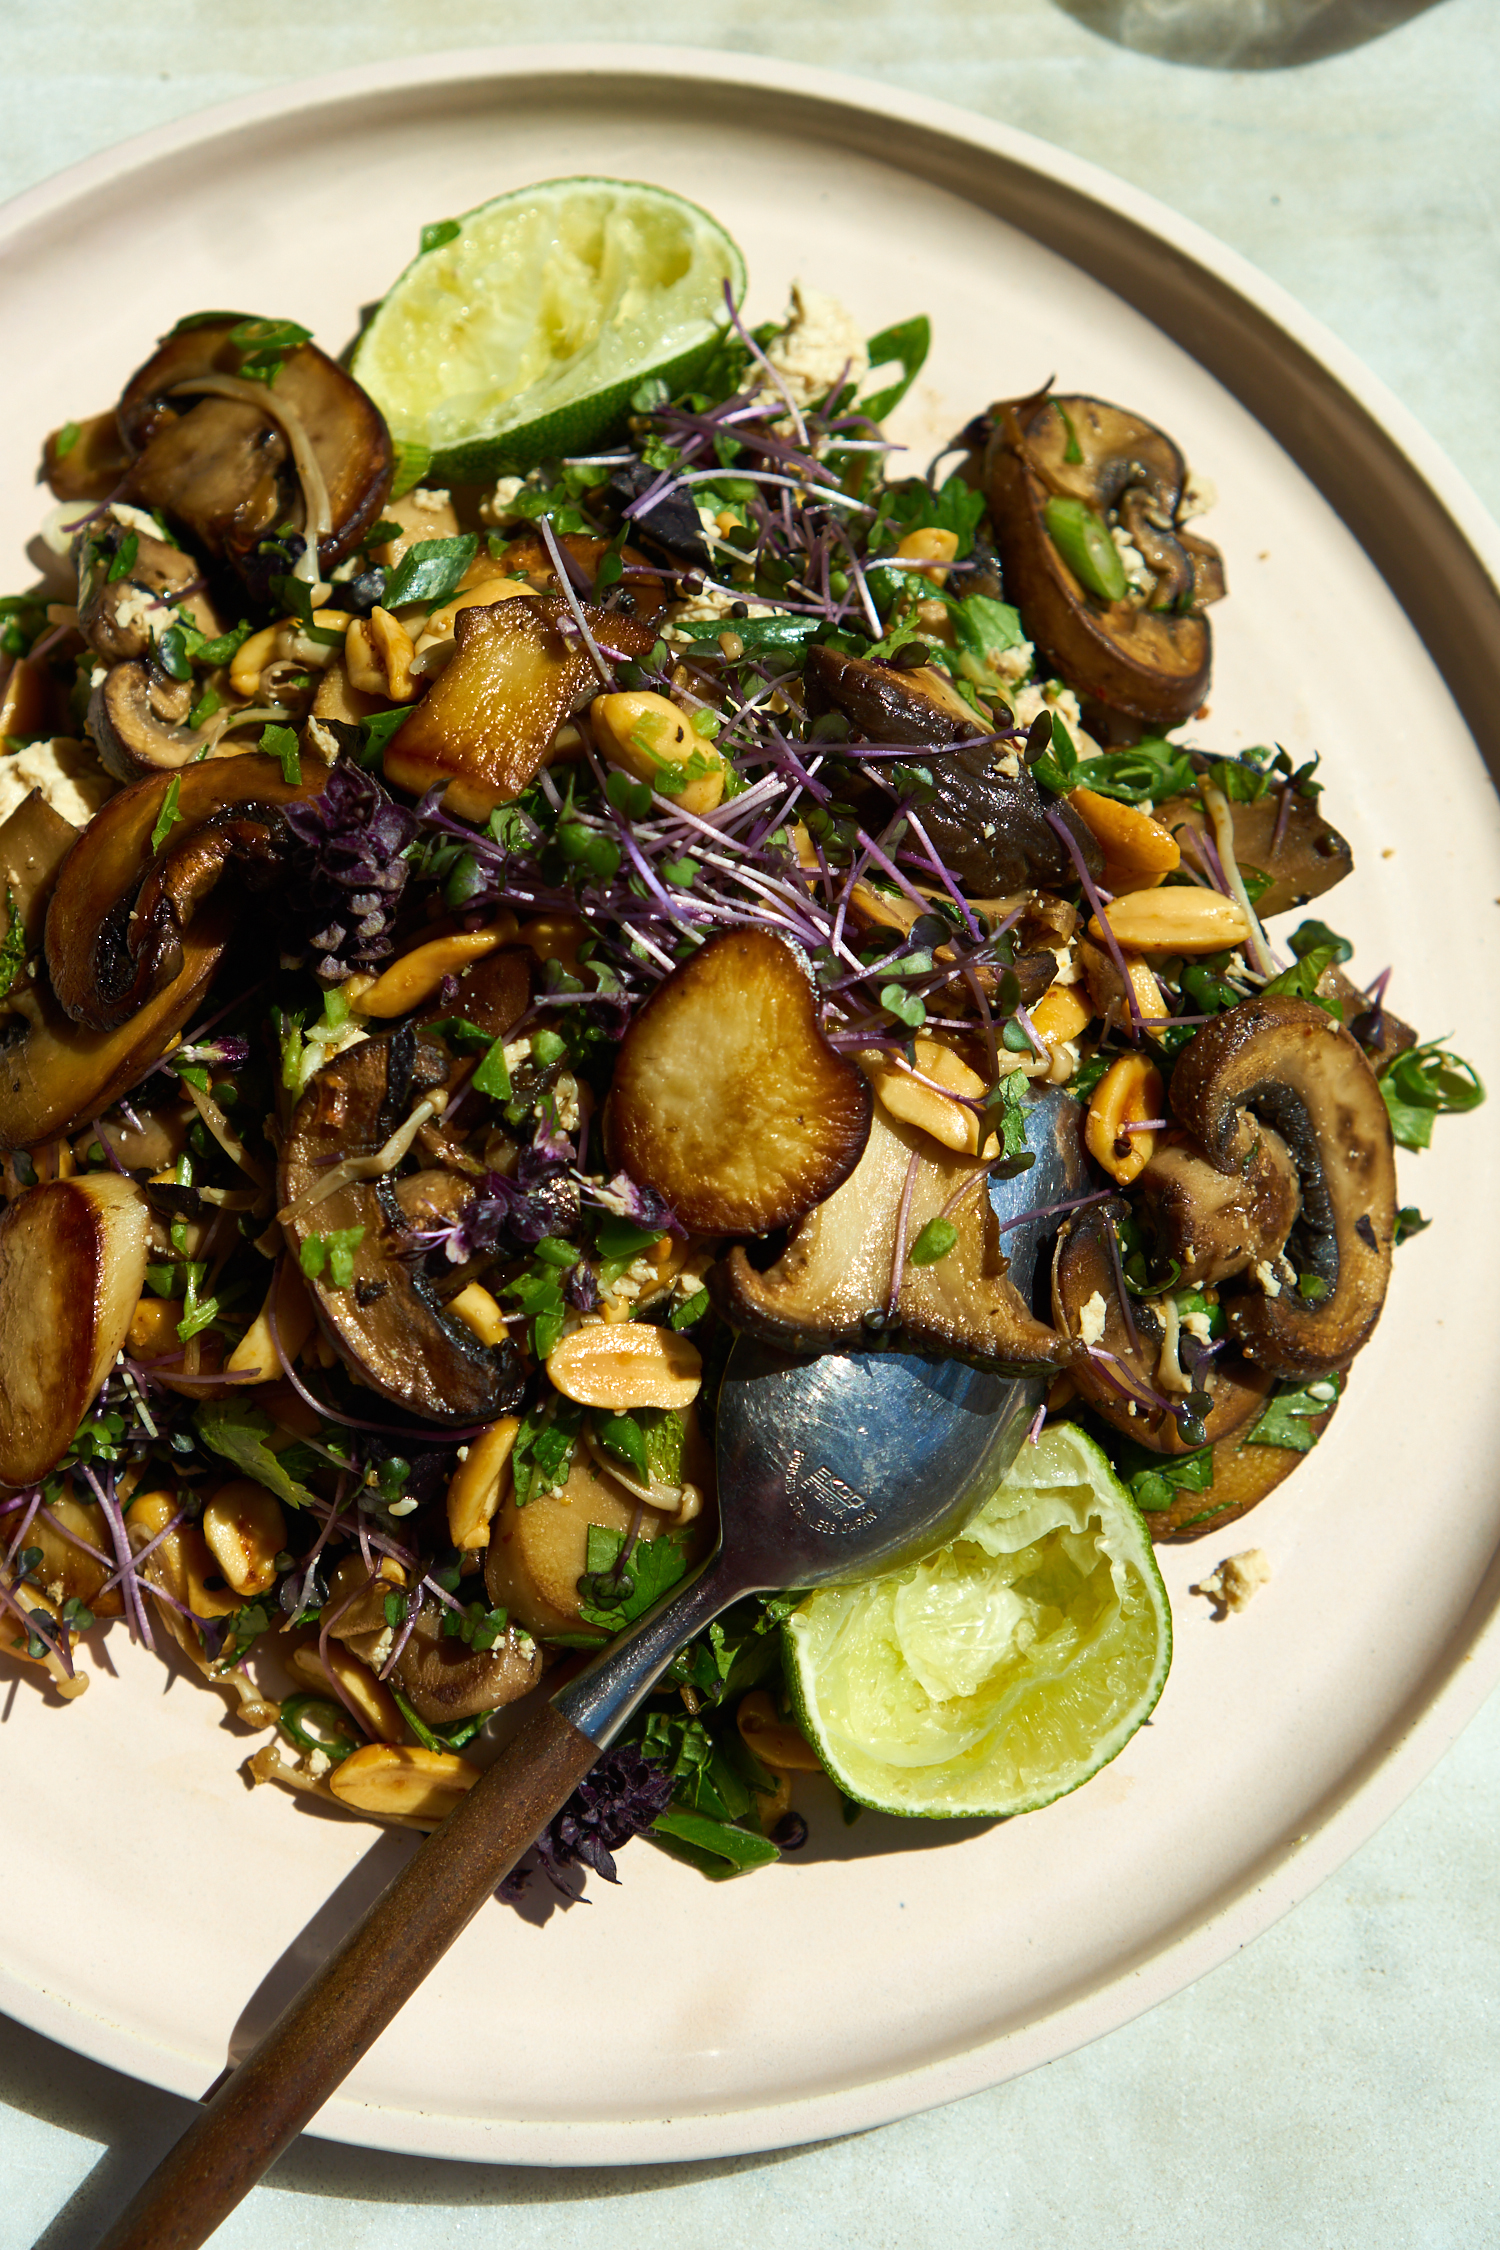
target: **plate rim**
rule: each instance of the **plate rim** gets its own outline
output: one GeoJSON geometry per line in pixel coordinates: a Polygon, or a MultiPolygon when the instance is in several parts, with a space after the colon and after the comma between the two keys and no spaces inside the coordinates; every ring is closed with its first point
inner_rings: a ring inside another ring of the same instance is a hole
{"type": "MultiPolygon", "coordinates": [[[[1310,383],[1364,418],[1374,440],[1442,517],[1431,529],[1470,570],[1464,631],[1479,608],[1500,628],[1500,527],[1456,465],[1397,396],[1324,324],[1243,255],[1142,188],[1021,128],[850,73],[688,46],[554,43],[460,48],[295,80],[190,113],[83,158],[0,205],[0,250],[104,188],[175,154],[317,109],[359,106],[406,92],[493,83],[502,92],[529,78],[678,82],[774,96],[888,128],[881,158],[901,169],[904,145],[985,153],[1059,194],[1180,270],[1183,287],[1219,297],[1302,356],[1310,383]]],[[[405,2154],[560,2167],[687,2160],[787,2147],[881,2125],[997,2084],[1114,2031],[1217,1966],[1305,1897],[1359,1847],[1440,1759],[1500,1679],[1500,1547],[1494,1552],[1448,1647],[1375,1742],[1330,1792],[1306,1830],[1264,1851],[1173,1937],[1032,2022],[913,2069],[808,2098],[678,2117],[564,2122],[443,2117],[334,2097],[307,2129],[318,2137],[405,2154]]],[[[106,2066],[178,2094],[198,2096],[199,2066],[0,1967],[0,2006],[17,2021],[106,2066]]],[[[1500,712],[1462,692],[1451,671],[1460,631],[1417,615],[1403,587],[1314,475],[1422,638],[1493,772],[1500,763],[1500,712]]],[[[1262,412],[1191,337],[1171,331],[1172,341],[1217,377],[1310,476],[1292,433],[1262,412]]],[[[1025,219],[1008,210],[1006,221],[1026,233],[1025,219]]]]}

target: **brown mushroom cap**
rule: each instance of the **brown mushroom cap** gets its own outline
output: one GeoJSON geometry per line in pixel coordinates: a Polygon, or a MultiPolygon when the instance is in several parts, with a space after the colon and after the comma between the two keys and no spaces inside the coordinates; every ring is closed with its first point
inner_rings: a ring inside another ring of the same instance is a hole
{"type": "MultiPolygon", "coordinates": [[[[773,1344],[799,1352],[835,1349],[871,1341],[865,1314],[886,1308],[891,1289],[897,1224],[913,1152],[920,1156],[907,1215],[907,1243],[940,1212],[976,1165],[943,1149],[927,1135],[888,1116],[875,1103],[865,1152],[848,1180],[800,1221],[779,1260],[759,1273],[741,1245],[710,1276],[717,1307],[731,1323],[773,1344]]],[[[935,1264],[904,1268],[900,1298],[903,1343],[988,1365],[1037,1368],[1064,1363],[1068,1347],[1054,1331],[1034,1317],[1008,1276],[996,1216],[984,1187],[975,1187],[950,1215],[960,1235],[953,1249],[935,1264]]]]}
{"type": "Polygon", "coordinates": [[[128,535],[137,542],[126,574],[114,579],[110,574],[125,533],[107,518],[108,531],[104,539],[82,531],[74,543],[80,566],[78,627],[91,650],[107,664],[143,657],[151,651],[153,634],[172,622],[169,605],[201,576],[197,562],[181,549],[132,529],[128,535]]]}
{"type": "MultiPolygon", "coordinates": [[[[280,1165],[281,1223],[290,1253],[298,1259],[310,1236],[357,1231],[351,1286],[336,1288],[327,1269],[310,1283],[321,1328],[352,1373],[367,1386],[407,1409],[439,1423],[491,1422],[515,1406],[525,1381],[520,1355],[508,1341],[492,1351],[461,1321],[447,1315],[415,1262],[401,1254],[409,1232],[390,1175],[365,1180],[345,1178],[332,1194],[316,1194],[340,1159],[375,1155],[401,1126],[423,1095],[442,1085],[455,1067],[437,1042],[406,1026],[349,1048],[318,1070],[291,1118],[280,1165]]],[[[524,1009],[530,985],[524,972],[512,976],[512,1023],[524,1009]]],[[[464,996],[459,1010],[490,1028],[476,1012],[481,1000],[464,996]]]]}
{"type": "Polygon", "coordinates": [[[278,525],[309,531],[307,468],[321,480],[326,506],[318,540],[319,569],[325,576],[375,523],[389,487],[392,455],[388,430],[372,399],[332,359],[308,342],[286,355],[270,385],[247,381],[241,373],[243,351],[230,338],[245,316],[227,315],[180,324],[129,382],[118,405],[119,427],[132,456],[131,495],[182,523],[211,555],[224,557],[259,589],[253,550],[278,525]]]}
{"type": "Polygon", "coordinates": [[[1287,1146],[1300,1178],[1301,1212],[1294,1238],[1298,1266],[1320,1279],[1327,1293],[1315,1303],[1289,1283],[1276,1296],[1251,1289],[1225,1300],[1230,1328],[1248,1357],[1277,1376],[1311,1380],[1345,1366],[1368,1339],[1380,1315],[1389,1279],[1396,1207],[1394,1155],[1389,1119],[1379,1087],[1357,1042],[1334,1018],[1311,1002],[1278,995],[1248,999],[1204,1027],[1181,1054],[1170,1083],[1170,1106],[1220,1171],[1232,1170],[1242,1141],[1244,1111],[1273,1128],[1287,1146]]]}
{"type": "Polygon", "coordinates": [[[1152,725],[1175,725],[1189,717],[1203,698],[1210,677],[1211,635],[1200,610],[1225,592],[1217,550],[1177,526],[1186,468],[1173,441],[1140,417],[1096,399],[1041,395],[995,407],[995,426],[975,475],[985,493],[1008,598],[1019,606],[1027,631],[1050,666],[1088,700],[1152,725]],[[1045,527],[1045,503],[1054,496],[1079,499],[1105,517],[1115,510],[1154,573],[1148,604],[1104,601],[1084,588],[1063,559],[1045,527]]]}
{"type": "MultiPolygon", "coordinates": [[[[1319,801],[1291,788],[1283,806],[1283,791],[1274,787],[1251,802],[1230,801],[1235,857],[1242,871],[1253,870],[1270,878],[1269,887],[1255,899],[1257,913],[1262,919],[1303,904],[1331,889],[1353,870],[1350,844],[1322,815],[1319,801]]],[[[1199,797],[1193,796],[1169,799],[1157,805],[1153,817],[1181,840],[1183,829],[1212,835],[1211,823],[1199,797]]]]}
{"type": "Polygon", "coordinates": [[[1161,1250],[1181,1264],[1183,1280],[1208,1287],[1238,1276],[1265,1259],[1274,1259],[1282,1250],[1300,1211],[1300,1189],[1295,1163],[1274,1127],[1244,1114],[1228,1171],[1218,1167],[1190,1143],[1169,1141],[1156,1145],[1134,1185],[1149,1212],[1161,1250]]]}
{"type": "Polygon", "coordinates": [[[433,1725],[445,1725],[516,1701],[539,1683],[546,1663],[539,1642],[511,1629],[490,1649],[471,1649],[460,1638],[442,1633],[442,1615],[435,1603],[425,1601],[395,1667],[395,1676],[404,1695],[422,1719],[433,1725]]]}
{"type": "Polygon", "coordinates": [[[106,1032],[128,1023],[140,1006],[178,978],[183,959],[183,935],[232,862],[272,863],[287,844],[280,808],[318,795],[328,782],[328,769],[308,764],[299,783],[287,782],[276,760],[257,753],[191,767],[173,781],[164,776],[143,781],[109,799],[69,851],[59,873],[47,913],[45,955],[53,991],[63,1012],[85,1028],[106,1032]],[[176,820],[154,853],[150,841],[172,787],[177,788],[176,820]]]}
{"type": "Polygon", "coordinates": [[[191,764],[213,739],[212,732],[185,726],[194,699],[191,684],[166,679],[141,660],[116,662],[91,693],[84,726],[106,771],[125,784],[155,772],[176,772],[191,764]]]}
{"type": "MultiPolygon", "coordinates": [[[[910,746],[938,753],[922,760],[933,779],[935,795],[919,809],[922,824],[944,864],[969,896],[977,898],[1030,888],[1057,889],[1076,879],[1072,858],[1050,821],[1037,782],[1024,766],[1014,775],[1003,770],[1004,751],[940,672],[927,666],[907,673],[818,645],[809,651],[805,673],[809,714],[838,710],[862,740],[910,746]]],[[[1103,858],[1094,836],[1072,807],[1060,799],[1052,808],[1067,825],[1092,876],[1102,877],[1103,858]]],[[[868,795],[878,811],[880,825],[890,815],[890,799],[873,784],[853,785],[856,805],[868,795]]]]}
{"type": "Polygon", "coordinates": [[[1081,1349],[1068,1365],[1079,1390],[1100,1417],[1149,1450],[1167,1456],[1178,1456],[1239,1431],[1262,1408],[1271,1385],[1271,1375],[1238,1358],[1215,1359],[1210,1411],[1204,1418],[1205,1438],[1187,1442],[1174,1416],[1158,1404],[1157,1367],[1165,1331],[1160,1317],[1148,1301],[1133,1305],[1128,1324],[1109,1250],[1109,1232],[1124,1206],[1115,1203],[1084,1212],[1060,1231],[1053,1266],[1053,1308],[1058,1329],[1065,1338],[1078,1339],[1086,1306],[1098,1295],[1105,1308],[1104,1326],[1094,1348],[1110,1356],[1102,1360],[1081,1349]]]}

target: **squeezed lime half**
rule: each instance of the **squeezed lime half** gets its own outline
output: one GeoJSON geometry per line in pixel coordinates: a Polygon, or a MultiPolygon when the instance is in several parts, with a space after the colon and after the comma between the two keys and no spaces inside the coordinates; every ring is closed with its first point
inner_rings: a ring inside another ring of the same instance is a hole
{"type": "Polygon", "coordinates": [[[1118,1753],[1155,1707],[1171,1661],[1171,1615],[1144,1522],[1098,1446],[1070,1423],[1046,1427],[958,1540],[917,1566],[849,1588],[827,1588],[811,1594],[787,1622],[788,1667],[799,1722],[842,1791],[867,1805],[901,1815],[1003,1817],[1040,1808],[1080,1786],[1118,1753]]]}
{"type": "Polygon", "coordinates": [[[725,284],[737,304],[745,289],[745,263],[736,245],[709,213],[659,187],[610,179],[569,178],[506,194],[469,212],[402,273],[365,328],[353,352],[350,371],[378,403],[398,443],[432,455],[428,475],[441,482],[479,482],[527,470],[544,458],[586,452],[619,431],[635,388],[652,376],[679,391],[709,359],[727,324],[725,284]]]}

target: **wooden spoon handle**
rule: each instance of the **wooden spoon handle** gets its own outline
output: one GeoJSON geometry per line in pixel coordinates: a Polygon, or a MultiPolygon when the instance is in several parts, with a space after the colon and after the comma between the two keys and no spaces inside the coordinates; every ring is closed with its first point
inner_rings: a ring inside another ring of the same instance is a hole
{"type": "Polygon", "coordinates": [[[600,1747],[548,1703],[539,1711],[379,1897],[340,1946],[221,2086],[103,2239],[98,2250],[198,2250],[321,2107],[402,2007],[597,1759],[600,1747]]]}

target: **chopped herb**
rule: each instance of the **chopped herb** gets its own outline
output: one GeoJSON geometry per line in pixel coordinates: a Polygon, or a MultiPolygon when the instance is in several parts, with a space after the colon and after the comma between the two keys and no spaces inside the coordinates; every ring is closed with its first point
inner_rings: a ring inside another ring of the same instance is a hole
{"type": "Polygon", "coordinates": [[[408,548],[386,583],[384,606],[389,610],[420,601],[432,608],[447,600],[455,591],[478,551],[478,535],[466,534],[418,542],[408,548]]]}
{"type": "Polygon", "coordinates": [[[1413,1048],[1391,1059],[1378,1080],[1397,1144],[1412,1150],[1429,1147],[1437,1114],[1469,1112],[1485,1100],[1485,1089],[1473,1067],[1436,1040],[1413,1048]]]}
{"type": "Polygon", "coordinates": [[[699,1289],[676,1306],[669,1315],[669,1327],[680,1332],[693,1326],[709,1311],[710,1299],[707,1289],[699,1289]]]}
{"type": "Polygon", "coordinates": [[[239,372],[244,379],[269,385],[273,383],[287,357],[311,340],[311,331],[296,322],[249,318],[231,329],[228,341],[241,352],[239,372]]]}
{"type": "Polygon", "coordinates": [[[329,1288],[346,1291],[354,1284],[353,1253],[365,1236],[366,1230],[362,1225],[324,1235],[310,1234],[304,1239],[298,1256],[302,1272],[311,1279],[318,1279],[327,1271],[329,1288]]]}
{"type": "Polygon", "coordinates": [[[25,931],[13,892],[7,883],[5,893],[7,918],[5,938],[0,943],[0,997],[7,995],[24,966],[27,952],[25,931]]]}
{"type": "Polygon", "coordinates": [[[516,1506],[523,1507],[548,1492],[560,1489],[567,1479],[581,1428],[583,1410],[559,1399],[532,1407],[524,1417],[510,1458],[516,1506]]]}
{"type": "Polygon", "coordinates": [[[1328,1413],[1344,1386],[1345,1377],[1335,1374],[1307,1386],[1276,1390],[1242,1442],[1255,1445],[1281,1447],[1301,1453],[1311,1450],[1319,1435],[1311,1423],[1328,1413]]]}
{"type": "Polygon", "coordinates": [[[958,1229],[952,1222],[939,1216],[927,1221],[908,1250],[908,1263],[921,1267],[937,1263],[951,1252],[958,1239],[958,1229]]]}
{"type": "Polygon", "coordinates": [[[180,823],[183,817],[179,810],[179,803],[181,782],[179,777],[174,774],[164,794],[160,811],[151,831],[151,847],[153,854],[159,852],[174,826],[180,823]]]}
{"type": "Polygon", "coordinates": [[[284,780],[290,785],[300,785],[302,778],[300,758],[296,732],[291,728],[272,724],[265,727],[260,738],[259,747],[262,753],[275,759],[280,764],[284,780]]]}
{"type": "Polygon", "coordinates": [[[139,549],[139,535],[133,530],[129,530],[122,537],[108,567],[106,582],[112,584],[126,578],[136,563],[139,549]]]}
{"type": "Polygon", "coordinates": [[[1433,1224],[1414,1205],[1398,1208],[1393,1235],[1393,1246],[1398,1247],[1433,1224]]]}
{"type": "Polygon", "coordinates": [[[68,420],[57,433],[53,448],[53,458],[60,461],[65,458],[74,450],[81,436],[81,427],[75,420],[68,420]]]}

